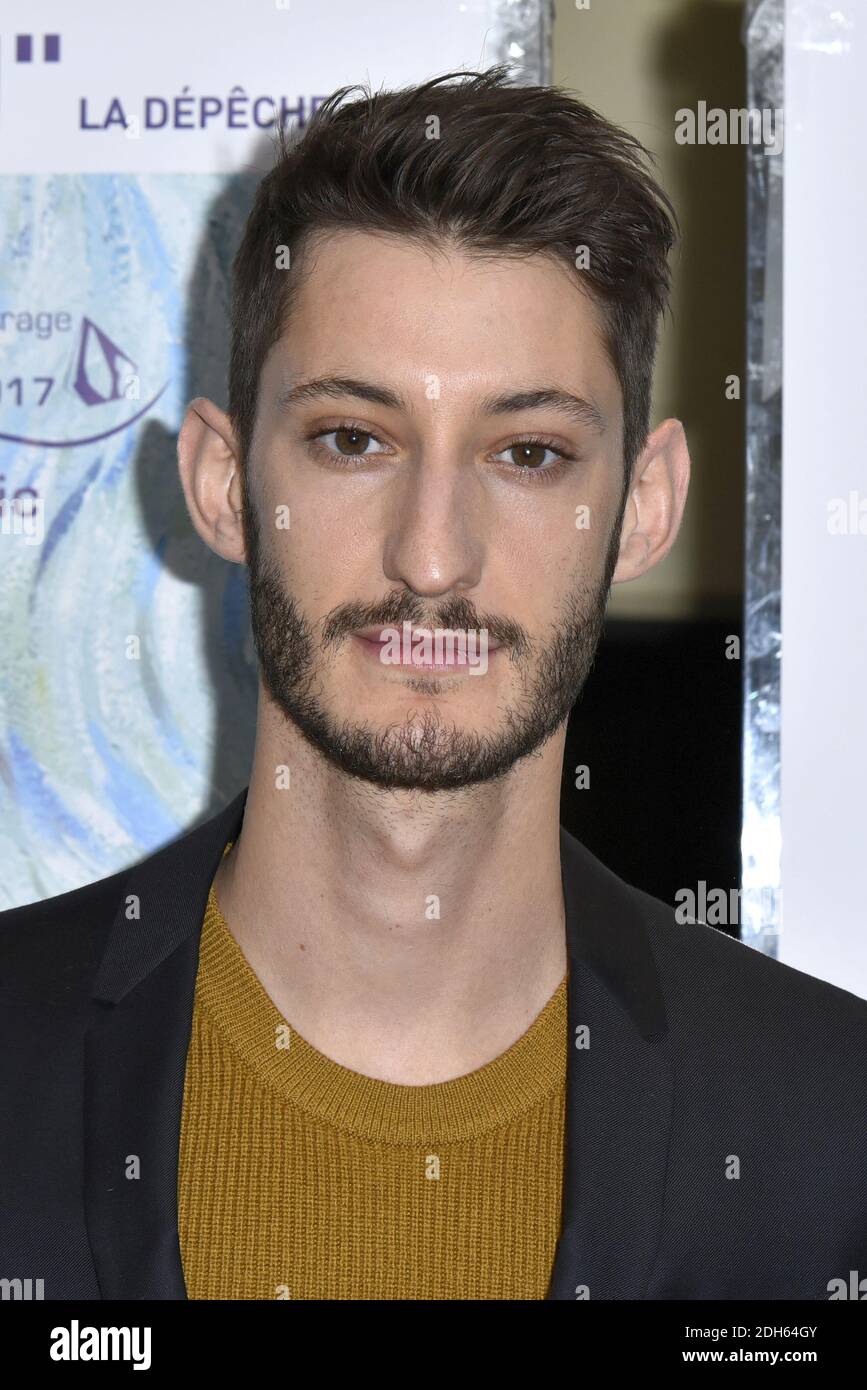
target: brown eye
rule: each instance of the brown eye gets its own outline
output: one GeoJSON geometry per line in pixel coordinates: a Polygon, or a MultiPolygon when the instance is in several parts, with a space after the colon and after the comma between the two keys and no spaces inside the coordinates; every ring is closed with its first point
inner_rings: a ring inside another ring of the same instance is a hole
{"type": "Polygon", "coordinates": [[[510,446],[509,452],[512,456],[512,462],[521,467],[532,469],[540,468],[544,463],[545,456],[549,451],[548,446],[528,442],[524,442],[510,446]]]}
{"type": "Polygon", "coordinates": [[[343,428],[333,431],[336,447],[340,453],[350,456],[358,456],[364,454],[372,438],[370,434],[363,431],[351,428],[343,428]]]}

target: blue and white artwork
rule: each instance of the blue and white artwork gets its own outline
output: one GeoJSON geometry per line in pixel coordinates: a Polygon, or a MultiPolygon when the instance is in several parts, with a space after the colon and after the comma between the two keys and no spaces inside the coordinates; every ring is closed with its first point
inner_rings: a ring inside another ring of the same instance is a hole
{"type": "Polygon", "coordinates": [[[186,512],[175,463],[177,433],[187,400],[202,393],[225,405],[229,269],[255,181],[246,175],[12,175],[0,179],[3,278],[0,305],[0,631],[2,638],[0,710],[0,906],[38,899],[122,868],[224,804],[246,781],[255,708],[255,668],[248,623],[245,571],[214,556],[195,535],[186,512]]]}

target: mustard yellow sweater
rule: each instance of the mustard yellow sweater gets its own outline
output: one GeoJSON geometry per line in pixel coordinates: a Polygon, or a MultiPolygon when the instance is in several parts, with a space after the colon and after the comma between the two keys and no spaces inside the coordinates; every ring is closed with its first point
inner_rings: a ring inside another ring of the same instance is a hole
{"type": "Polygon", "coordinates": [[[222,918],[212,887],[203,926],[183,1103],[178,1184],[179,1232],[185,1281],[191,1299],[544,1299],[560,1227],[567,1034],[566,978],[522,1038],[487,1065],[451,1081],[422,1086],[396,1085],[356,1073],[322,1054],[286,1025],[222,918]]]}

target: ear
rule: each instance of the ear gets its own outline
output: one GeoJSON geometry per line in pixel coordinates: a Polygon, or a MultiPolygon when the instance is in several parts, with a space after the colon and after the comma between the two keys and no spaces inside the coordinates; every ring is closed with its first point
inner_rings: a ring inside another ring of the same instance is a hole
{"type": "Polygon", "coordinates": [[[200,396],[189,403],[178,438],[178,466],[188,511],[196,531],[209,547],[224,558],[237,564],[245,561],[242,521],[241,475],[237,442],[228,415],[209,400],[200,396]]]}
{"type": "Polygon", "coordinates": [[[619,556],[611,583],[624,582],[640,577],[665,557],[674,543],[681,525],[690,476],[690,460],[683,426],[679,420],[667,419],[660,424],[650,436],[633,469],[633,482],[623,515],[619,556]]]}

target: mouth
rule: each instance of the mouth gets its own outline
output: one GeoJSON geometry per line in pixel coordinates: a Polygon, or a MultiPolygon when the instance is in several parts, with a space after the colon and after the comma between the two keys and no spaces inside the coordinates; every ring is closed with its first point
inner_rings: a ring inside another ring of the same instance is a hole
{"type": "Polygon", "coordinates": [[[354,639],[368,657],[385,667],[391,666],[404,671],[422,671],[453,674],[466,673],[479,667],[480,663],[500,650],[499,644],[489,640],[482,630],[473,630],[465,634],[450,632],[451,641],[437,640],[438,629],[428,629],[405,622],[400,626],[373,626],[353,635],[354,639]],[[430,639],[425,645],[420,645],[422,637],[430,639]]]}

